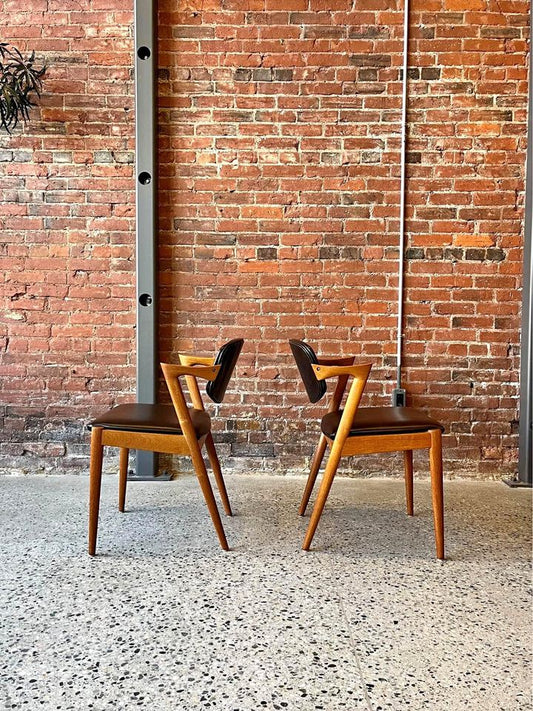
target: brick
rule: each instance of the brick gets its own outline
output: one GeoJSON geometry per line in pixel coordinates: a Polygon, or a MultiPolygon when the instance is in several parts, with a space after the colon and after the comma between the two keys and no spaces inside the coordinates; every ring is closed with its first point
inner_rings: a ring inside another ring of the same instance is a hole
{"type": "MultiPolygon", "coordinates": [[[[182,349],[203,352],[236,335],[245,335],[246,345],[224,405],[234,425],[216,419],[216,436],[226,468],[302,473],[318,432],[287,347],[287,338],[305,336],[322,353],[352,353],[375,361],[364,403],[388,404],[394,375],[399,196],[399,125],[403,10],[381,0],[365,0],[356,7],[344,0],[297,0],[242,3],[209,1],[178,14],[168,0],[160,0],[159,242],[160,248],[160,350],[169,359],[182,349]],[[286,415],[292,407],[305,416],[286,415]]],[[[0,154],[0,217],[3,241],[0,251],[0,317],[1,417],[11,440],[1,456],[18,469],[85,470],[88,444],[79,418],[130,397],[134,389],[134,248],[135,244],[132,4],[98,0],[82,11],[75,2],[35,2],[29,11],[8,3],[0,14],[14,34],[45,55],[55,73],[46,80],[43,103],[20,134],[4,137],[0,154]]],[[[410,33],[418,65],[409,69],[411,103],[409,113],[404,371],[413,403],[442,418],[447,428],[446,471],[455,476],[500,477],[516,466],[520,294],[527,93],[527,12],[492,10],[484,0],[429,0],[412,8],[410,33]]],[[[382,473],[386,457],[365,458],[365,471],[382,473]]]]}
{"type": "Polygon", "coordinates": [[[427,81],[433,81],[441,79],[441,67],[423,67],[421,70],[421,79],[427,81]]]}
{"type": "Polygon", "coordinates": [[[354,66],[365,67],[389,67],[392,62],[391,56],[389,55],[368,53],[370,54],[356,54],[350,55],[350,64],[354,66]]]}

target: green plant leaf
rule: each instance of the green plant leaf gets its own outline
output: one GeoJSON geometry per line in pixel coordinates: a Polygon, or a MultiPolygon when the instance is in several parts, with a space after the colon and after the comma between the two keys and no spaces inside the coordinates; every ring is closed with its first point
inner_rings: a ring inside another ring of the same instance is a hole
{"type": "Polygon", "coordinates": [[[29,120],[30,108],[36,105],[33,96],[40,97],[42,89],[42,78],[46,70],[46,65],[39,68],[34,67],[35,57],[35,51],[26,60],[19,50],[4,42],[0,42],[0,126],[10,133],[18,124],[21,120],[25,122],[29,120]]]}

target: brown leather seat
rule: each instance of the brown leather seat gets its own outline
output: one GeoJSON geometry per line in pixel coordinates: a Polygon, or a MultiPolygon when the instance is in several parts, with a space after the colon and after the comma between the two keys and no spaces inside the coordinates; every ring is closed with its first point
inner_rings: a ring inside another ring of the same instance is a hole
{"type": "MultiPolygon", "coordinates": [[[[183,434],[174,407],[170,405],[150,404],[129,403],[114,407],[91,422],[90,426],[96,426],[120,431],[145,432],[164,434],[183,434]]],[[[198,439],[210,432],[211,426],[211,420],[209,414],[204,410],[189,408],[189,413],[196,435],[198,439]]]]}
{"type": "MultiPolygon", "coordinates": [[[[348,437],[368,435],[402,434],[420,432],[436,429],[444,431],[444,427],[437,421],[429,417],[425,413],[414,408],[406,407],[371,407],[357,409],[348,437]]],[[[330,439],[334,439],[340,423],[344,410],[339,410],[327,414],[322,418],[321,425],[322,432],[330,439]]]]}

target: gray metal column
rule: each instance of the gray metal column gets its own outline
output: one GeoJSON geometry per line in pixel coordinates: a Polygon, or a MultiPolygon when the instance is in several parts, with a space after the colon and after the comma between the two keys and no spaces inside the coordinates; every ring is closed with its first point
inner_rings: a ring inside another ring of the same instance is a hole
{"type": "MultiPolygon", "coordinates": [[[[533,182],[533,56],[530,51],[529,83],[528,145],[526,163],[526,193],[524,239],[524,264],[522,302],[521,359],[520,386],[519,462],[519,483],[531,486],[533,481],[532,464],[533,392],[532,361],[533,357],[532,334],[533,301],[532,296],[533,269],[532,238],[533,182]]],[[[533,33],[533,10],[531,10],[530,20],[533,33]]]]}
{"type": "MultiPolygon", "coordinates": [[[[157,0],[135,0],[135,100],[136,122],[136,266],[137,328],[136,338],[137,352],[137,402],[155,403],[157,396],[158,371],[157,354],[157,315],[158,311],[157,286],[157,170],[156,91],[157,54],[156,50],[157,0]]],[[[137,451],[137,478],[153,478],[157,472],[157,455],[150,452],[137,451]]]]}

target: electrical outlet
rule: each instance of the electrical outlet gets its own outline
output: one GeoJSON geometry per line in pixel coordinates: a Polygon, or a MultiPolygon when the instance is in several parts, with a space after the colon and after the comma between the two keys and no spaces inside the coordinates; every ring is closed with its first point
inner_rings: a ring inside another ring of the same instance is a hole
{"type": "Polygon", "coordinates": [[[392,402],[393,406],[398,407],[406,407],[406,393],[405,389],[401,388],[394,388],[392,395],[392,402]]]}

